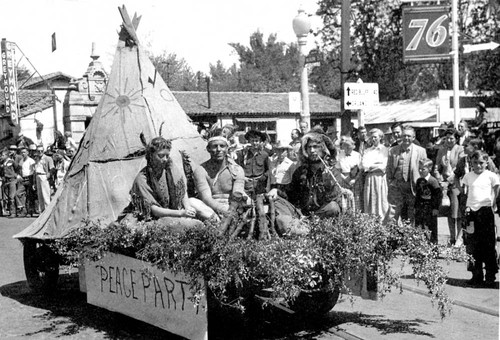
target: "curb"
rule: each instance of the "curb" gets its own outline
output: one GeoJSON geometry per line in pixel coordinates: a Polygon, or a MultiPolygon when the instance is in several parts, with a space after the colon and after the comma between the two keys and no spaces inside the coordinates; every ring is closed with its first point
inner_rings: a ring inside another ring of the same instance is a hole
{"type": "MultiPolygon", "coordinates": [[[[452,300],[452,304],[476,311],[481,313],[486,314],[497,317],[499,316],[499,311],[484,307],[478,306],[461,301],[457,300],[452,300]]],[[[427,290],[419,288],[413,287],[409,285],[403,283],[402,286],[403,290],[407,290],[417,294],[429,297],[432,295],[428,293],[427,290]]]]}

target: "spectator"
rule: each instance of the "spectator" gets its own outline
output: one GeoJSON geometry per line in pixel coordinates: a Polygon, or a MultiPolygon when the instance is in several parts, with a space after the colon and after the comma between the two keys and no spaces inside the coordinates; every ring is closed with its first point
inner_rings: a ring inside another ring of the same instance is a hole
{"type": "Polygon", "coordinates": [[[360,126],[358,129],[356,143],[355,141],[355,146],[354,150],[362,155],[366,149],[370,147],[370,142],[369,142],[367,130],[365,126],[360,126]]]}
{"type": "Polygon", "coordinates": [[[457,144],[457,139],[458,133],[454,128],[446,130],[444,134],[444,144],[439,150],[436,158],[437,178],[440,182],[445,194],[447,194],[450,200],[450,208],[447,214],[448,223],[450,234],[450,245],[454,245],[459,235],[462,223],[462,213],[459,211],[458,196],[460,192],[458,187],[455,186],[454,176],[454,172],[458,162],[464,155],[463,147],[457,144]]]}
{"type": "Polygon", "coordinates": [[[78,147],[75,141],[72,137],[72,133],[70,131],[66,131],[64,134],[65,142],[65,150],[67,150],[70,148],[72,148],[76,150],[78,147]]]}
{"type": "Polygon", "coordinates": [[[69,161],[70,161],[70,163],[73,158],[75,154],[76,150],[76,149],[70,147],[70,148],[66,150],[66,155],[69,161]]]}
{"type": "Polygon", "coordinates": [[[387,166],[388,154],[388,150],[381,142],[383,139],[384,135],[382,131],[378,129],[372,129],[370,132],[370,138],[372,146],[365,150],[365,153],[362,159],[362,168],[366,176],[364,184],[364,207],[363,212],[376,215],[377,215],[383,220],[388,210],[388,203],[387,199],[388,191],[386,176],[385,174],[387,166]]]}
{"type": "MultiPolygon", "coordinates": [[[[473,138],[475,139],[468,140],[464,146],[464,156],[459,159],[455,168],[454,174],[455,188],[461,188],[462,184],[462,180],[465,175],[473,170],[472,167],[471,157],[474,152],[483,150],[483,141],[477,138],[473,138]]],[[[466,206],[467,195],[466,191],[459,190],[461,191],[458,197],[459,207],[459,213],[465,212],[466,206]]],[[[460,246],[466,241],[462,239],[463,235],[463,230],[464,229],[460,228],[456,239],[455,246],[460,246]]],[[[490,157],[488,163],[486,169],[492,172],[497,173],[498,171],[496,166],[490,157]]],[[[462,220],[462,227],[464,223],[462,220]]]]}
{"type": "Polygon", "coordinates": [[[402,129],[403,127],[401,123],[397,122],[391,126],[392,136],[394,141],[393,142],[391,145],[391,147],[401,144],[402,140],[402,129]]]}
{"type": "Polygon", "coordinates": [[[52,145],[51,149],[54,150],[61,149],[65,150],[66,148],[66,139],[65,137],[60,131],[56,130],[54,132],[54,142],[52,145]]]}
{"type": "Polygon", "coordinates": [[[413,143],[415,136],[415,130],[410,126],[406,126],[402,132],[402,139],[401,144],[392,147],[389,151],[386,174],[388,183],[388,199],[389,207],[385,222],[398,221],[400,217],[405,220],[409,220],[414,225],[415,188],[417,179],[420,177],[419,170],[419,160],[427,158],[425,149],[413,143]]]}
{"type": "Polygon", "coordinates": [[[25,216],[28,214],[33,215],[35,211],[35,201],[34,192],[35,194],[34,185],[33,166],[35,162],[29,155],[29,150],[25,147],[21,147],[20,150],[22,158],[20,162],[20,174],[22,178],[20,184],[18,186],[17,195],[20,202],[24,211],[20,212],[21,214],[25,216]]]}
{"type": "Polygon", "coordinates": [[[468,124],[465,120],[461,120],[458,125],[457,127],[458,135],[458,145],[463,146],[470,138],[471,140],[471,133],[469,129],[468,124]]]}
{"type": "Polygon", "coordinates": [[[256,130],[249,130],[245,135],[245,139],[251,144],[246,148],[237,152],[237,157],[236,162],[244,169],[245,177],[245,192],[253,199],[259,194],[267,193],[270,189],[270,178],[269,173],[270,169],[269,156],[267,152],[263,149],[263,145],[266,140],[266,135],[256,130]]]}
{"type": "Polygon", "coordinates": [[[279,141],[274,147],[275,151],[270,158],[271,176],[271,187],[279,189],[285,191],[286,186],[291,183],[292,175],[295,170],[297,166],[297,162],[293,161],[287,156],[294,151],[290,145],[284,145],[279,141]]]}
{"type": "Polygon", "coordinates": [[[54,172],[54,164],[52,158],[44,154],[43,146],[37,147],[37,152],[34,159],[33,170],[35,178],[36,188],[38,199],[39,208],[39,212],[42,213],[46,209],[50,202],[51,193],[49,181],[54,172]]]}
{"type": "Polygon", "coordinates": [[[416,186],[415,211],[415,225],[425,230],[430,230],[430,241],[436,245],[438,241],[438,217],[439,207],[441,203],[442,195],[442,190],[437,179],[432,176],[433,162],[429,159],[421,159],[419,162],[419,167],[420,177],[417,181],[416,186]]]}
{"type": "Polygon", "coordinates": [[[34,144],[33,140],[25,136],[24,135],[23,133],[19,133],[18,138],[16,144],[17,147],[19,148],[23,147],[28,148],[29,146],[34,144]]]}
{"type": "Polygon", "coordinates": [[[309,126],[307,122],[305,121],[300,121],[299,126],[300,132],[301,130],[302,135],[305,135],[308,131],[309,133],[309,126]]]}
{"type": "Polygon", "coordinates": [[[482,285],[485,278],[486,287],[494,287],[496,274],[498,270],[495,247],[496,243],[494,214],[493,212],[496,208],[496,200],[498,196],[500,185],[498,175],[486,169],[488,159],[488,155],[483,151],[475,151],[471,157],[472,167],[473,171],[466,174],[463,179],[463,184],[468,193],[466,205],[468,214],[466,227],[468,248],[475,262],[468,264],[468,270],[472,272],[472,277],[468,283],[473,286],[482,285]],[[486,277],[483,273],[483,263],[486,271],[486,277]]]}
{"type": "MultiPolygon", "coordinates": [[[[392,136],[394,141],[391,145],[391,147],[401,144],[402,140],[402,133],[405,128],[402,123],[398,122],[396,122],[391,126],[392,136]]],[[[419,146],[421,146],[420,145],[419,141],[414,138],[412,143],[413,143],[419,146]]]]}
{"type": "MultiPolygon", "coordinates": [[[[5,210],[9,209],[9,216],[13,218],[16,214],[16,204],[20,204],[17,200],[16,191],[17,193],[18,173],[18,167],[14,161],[11,150],[3,149],[1,155],[0,173],[3,179],[3,186],[5,191],[6,201],[7,206],[5,210]]],[[[6,211],[3,212],[7,213],[6,211]]]]}
{"type": "Polygon", "coordinates": [[[56,170],[55,175],[54,181],[55,189],[57,190],[62,183],[63,180],[69,168],[69,166],[70,162],[66,159],[66,155],[64,150],[58,150],[54,153],[53,157],[55,169],[56,170]]]}
{"type": "Polygon", "coordinates": [[[293,129],[291,132],[291,140],[290,145],[293,149],[288,152],[288,156],[293,162],[298,161],[298,155],[300,151],[301,147],[301,139],[303,135],[302,134],[299,129],[293,129]]]}
{"type": "Polygon", "coordinates": [[[473,130],[475,131],[476,135],[478,138],[482,138],[487,135],[488,131],[487,124],[487,119],[485,115],[487,112],[486,106],[483,102],[479,102],[476,107],[475,115],[475,119],[473,121],[473,130]]]}
{"type": "Polygon", "coordinates": [[[360,179],[362,174],[361,167],[361,155],[354,150],[355,145],[353,140],[349,135],[341,137],[342,142],[340,146],[340,151],[337,156],[337,160],[335,164],[336,174],[337,179],[342,187],[353,192],[355,203],[355,208],[361,211],[363,210],[362,196],[363,194],[363,186],[360,179]]]}

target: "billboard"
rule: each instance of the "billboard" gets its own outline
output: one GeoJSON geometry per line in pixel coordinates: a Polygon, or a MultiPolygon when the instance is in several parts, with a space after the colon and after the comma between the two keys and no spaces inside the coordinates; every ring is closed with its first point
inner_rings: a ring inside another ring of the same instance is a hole
{"type": "Polygon", "coordinates": [[[1,42],[1,54],[3,78],[3,90],[5,101],[5,113],[10,118],[9,121],[10,125],[14,126],[18,126],[19,114],[17,92],[17,78],[15,64],[15,44],[7,41],[4,37],[1,42]]]}
{"type": "Polygon", "coordinates": [[[405,63],[418,61],[429,62],[436,62],[450,59],[450,53],[451,49],[450,42],[450,10],[448,6],[417,6],[409,7],[407,6],[403,8],[403,60],[405,63]]]}

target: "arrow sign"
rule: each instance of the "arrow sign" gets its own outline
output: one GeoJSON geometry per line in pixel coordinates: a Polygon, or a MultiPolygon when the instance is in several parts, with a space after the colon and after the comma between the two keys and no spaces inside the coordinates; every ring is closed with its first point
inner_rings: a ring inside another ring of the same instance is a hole
{"type": "Polygon", "coordinates": [[[379,104],[378,83],[363,83],[361,80],[360,82],[352,83],[352,82],[344,84],[344,104],[348,109],[355,110],[360,110],[368,108],[375,106],[379,104]]]}
{"type": "Polygon", "coordinates": [[[464,54],[473,52],[477,51],[486,50],[492,50],[497,48],[500,44],[499,44],[495,42],[491,42],[487,43],[477,44],[469,45],[471,44],[465,45],[463,45],[463,52],[464,54]]]}

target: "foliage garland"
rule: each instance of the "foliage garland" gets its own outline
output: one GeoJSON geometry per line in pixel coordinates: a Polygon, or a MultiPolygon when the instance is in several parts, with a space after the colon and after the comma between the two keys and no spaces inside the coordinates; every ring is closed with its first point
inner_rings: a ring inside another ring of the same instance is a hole
{"type": "Polygon", "coordinates": [[[210,222],[201,227],[195,227],[181,230],[160,224],[154,221],[132,225],[125,223],[115,223],[105,226],[100,222],[87,221],[83,227],[72,230],[66,237],[55,241],[55,249],[70,265],[79,265],[84,260],[98,260],[106,252],[113,252],[136,258],[150,263],[163,270],[168,269],[175,273],[183,272],[192,278],[191,288],[197,297],[203,290],[198,279],[204,279],[209,289],[221,303],[244,307],[244,300],[263,288],[272,288],[272,298],[276,301],[293,301],[302,290],[342,288],[350,294],[345,274],[357,271],[361,268],[378,277],[378,294],[382,297],[394,287],[398,287],[402,290],[400,282],[403,266],[410,263],[416,279],[425,283],[443,319],[451,310],[451,301],[445,292],[446,273],[438,262],[439,248],[429,243],[425,232],[406,223],[385,225],[376,216],[350,212],[331,219],[312,218],[309,222],[310,233],[304,236],[294,236],[290,235],[261,241],[241,239],[230,240],[219,235],[218,223],[210,222]],[[399,271],[393,271],[392,265],[396,257],[402,261],[399,271]]]}

